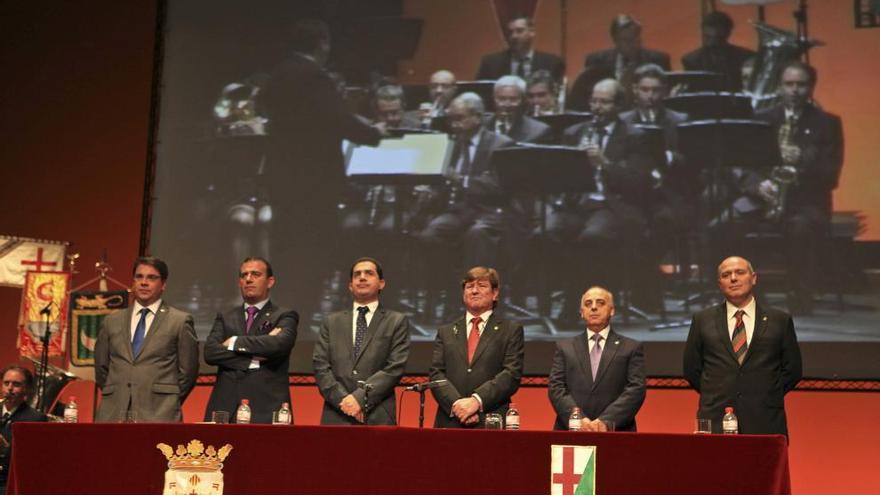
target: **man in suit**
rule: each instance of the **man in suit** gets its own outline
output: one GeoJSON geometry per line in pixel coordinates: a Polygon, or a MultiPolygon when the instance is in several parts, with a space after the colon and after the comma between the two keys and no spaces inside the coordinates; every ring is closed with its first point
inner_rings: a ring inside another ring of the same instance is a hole
{"type": "Polygon", "coordinates": [[[587,331],[572,338],[558,341],[549,378],[549,396],[557,416],[553,429],[562,430],[568,429],[568,420],[573,407],[579,407],[583,411],[582,429],[588,431],[606,431],[607,425],[604,421],[613,421],[618,431],[636,431],[635,417],[645,399],[646,387],[643,349],[641,343],[614,332],[611,328],[610,321],[615,312],[613,296],[609,291],[601,287],[590,287],[581,298],[581,315],[587,327],[587,331]]]}
{"type": "Polygon", "coordinates": [[[524,332],[521,324],[504,318],[495,310],[500,293],[500,281],[496,269],[479,266],[469,269],[462,281],[463,297],[466,314],[451,324],[441,326],[437,332],[429,374],[432,381],[446,379],[447,383],[431,390],[438,405],[434,427],[452,428],[471,427],[481,425],[487,413],[506,414],[512,395],[518,390],[524,362],[524,332]]]}
{"type": "Polygon", "coordinates": [[[314,351],[313,360],[316,381],[324,402],[321,418],[321,425],[351,425],[355,424],[396,425],[396,402],[394,390],[402,375],[408,358],[410,329],[407,317],[399,312],[385,308],[379,302],[380,292],[386,287],[381,264],[373,258],[363,257],[355,261],[351,267],[349,289],[354,299],[352,308],[330,314],[324,319],[314,351]]]}
{"type": "Polygon", "coordinates": [[[718,89],[726,91],[739,92],[745,89],[742,84],[742,68],[745,61],[756,55],[756,51],[730,44],[728,40],[734,27],[733,21],[729,15],[720,11],[715,11],[706,15],[701,22],[702,38],[702,47],[686,54],[681,59],[684,69],[688,71],[708,71],[722,74],[722,86],[718,89]]]}
{"type": "Polygon", "coordinates": [[[27,369],[17,365],[9,365],[2,370],[2,391],[3,395],[2,410],[0,410],[0,495],[5,493],[10,461],[12,456],[13,432],[13,424],[17,422],[46,422],[48,417],[29,406],[28,401],[33,393],[35,383],[33,374],[27,369]]]}
{"type": "Polygon", "coordinates": [[[181,406],[195,384],[199,366],[198,343],[191,315],[165,304],[161,297],[166,287],[168,268],[166,262],[154,257],[141,257],[136,260],[133,270],[133,284],[134,304],[131,308],[108,315],[102,322],[95,347],[95,382],[101,390],[102,398],[95,417],[98,422],[122,421],[133,416],[136,421],[155,422],[182,422],[181,406]]]}
{"type": "Polygon", "coordinates": [[[239,271],[239,287],[244,303],[217,315],[212,329],[205,343],[205,360],[208,364],[218,366],[217,378],[205,411],[205,421],[210,421],[213,411],[227,411],[233,419],[241,399],[248,399],[252,412],[251,423],[272,423],[272,412],[279,410],[283,402],[290,403],[289,384],[288,378],[290,353],[295,343],[299,317],[296,311],[275,305],[270,298],[270,292],[276,281],[271,264],[265,258],[249,257],[241,263],[239,271]]]}
{"type": "Polygon", "coordinates": [[[533,19],[527,16],[518,16],[509,20],[506,25],[507,40],[509,48],[503,51],[486,55],[481,60],[475,79],[480,80],[495,80],[505,75],[515,75],[526,80],[531,74],[539,70],[548,70],[556,81],[561,81],[564,76],[565,70],[564,62],[559,56],[534,50],[533,43],[535,32],[533,19]]]}
{"type": "Polygon", "coordinates": [[[618,282],[619,272],[611,269],[628,259],[635,244],[647,228],[647,210],[650,204],[652,161],[643,144],[643,136],[639,131],[627,127],[617,116],[624,101],[624,91],[620,83],[613,79],[606,79],[596,84],[591,101],[592,121],[575,125],[565,130],[562,143],[584,149],[585,165],[592,170],[596,186],[594,191],[581,194],[569,194],[549,208],[547,223],[547,235],[553,252],[559,253],[560,259],[555,265],[562,271],[557,278],[564,281],[568,295],[562,318],[565,323],[577,324],[576,318],[580,315],[579,302],[581,288],[578,284],[579,279],[597,280],[607,286],[618,282]],[[583,263],[585,255],[588,259],[604,259],[605,263],[583,263]],[[608,262],[614,256],[621,257],[615,262],[608,262]],[[583,273],[571,273],[573,269],[583,273]]]}
{"type": "Polygon", "coordinates": [[[584,69],[574,82],[569,97],[569,107],[574,110],[588,110],[591,91],[598,81],[609,78],[617,79],[627,91],[625,106],[629,106],[631,96],[629,92],[632,84],[632,76],[637,67],[649,63],[658,65],[666,71],[670,70],[670,56],[666,53],[642,48],[641,25],[635,18],[622,14],[613,19],[610,26],[610,34],[615,47],[590,53],[586,56],[584,69]]]}
{"type": "MultiPolygon", "coordinates": [[[[817,79],[816,69],[797,60],[785,66],[781,74],[780,90],[783,104],[757,113],[756,118],[769,123],[778,132],[781,160],[780,166],[794,173],[795,180],[787,186],[784,200],[780,205],[779,221],[786,241],[788,269],[791,281],[791,292],[788,296],[789,310],[807,315],[812,309],[814,288],[817,284],[816,268],[822,239],[829,230],[832,210],[832,192],[837,186],[843,162],[844,139],[841,118],[815,106],[813,95],[817,79]]],[[[777,204],[781,185],[770,177],[765,176],[757,186],[758,195],[770,205],[777,204]]]]}
{"type": "Polygon", "coordinates": [[[500,78],[496,81],[493,91],[495,106],[495,113],[488,122],[488,127],[497,133],[505,135],[517,142],[534,143],[546,143],[552,139],[552,131],[551,126],[525,115],[525,98],[526,82],[518,76],[508,75],[500,78]]]}
{"type": "Polygon", "coordinates": [[[553,115],[559,113],[559,86],[547,70],[541,70],[533,73],[527,81],[526,89],[527,113],[533,116],[544,115],[553,115]]]}
{"type": "Polygon", "coordinates": [[[784,406],[784,395],[795,388],[802,375],[801,356],[791,316],[785,312],[758,304],[753,294],[758,277],[749,261],[734,255],[722,261],[718,268],[719,287],[726,300],[720,305],[704,310],[693,317],[684,352],[683,365],[684,376],[700,395],[697,417],[712,420],[713,431],[720,432],[725,407],[733,407],[739,423],[739,432],[749,434],[788,434],[784,406]]]}
{"type": "Polygon", "coordinates": [[[327,252],[325,240],[335,234],[338,224],[336,205],[346,189],[342,139],[362,144],[378,144],[384,130],[383,125],[371,126],[366,120],[351,114],[333,81],[324,68],[330,51],[330,36],[328,26],[321,21],[304,19],[294,25],[291,43],[294,54],[274,69],[261,95],[261,102],[268,118],[267,178],[272,205],[272,227],[271,246],[279,273],[297,273],[296,281],[283,289],[284,299],[297,301],[304,321],[308,322],[317,310],[321,293],[314,288],[322,286],[326,263],[302,263],[302,260],[327,260],[334,255],[327,252]],[[291,233],[296,232],[295,242],[291,233]]]}

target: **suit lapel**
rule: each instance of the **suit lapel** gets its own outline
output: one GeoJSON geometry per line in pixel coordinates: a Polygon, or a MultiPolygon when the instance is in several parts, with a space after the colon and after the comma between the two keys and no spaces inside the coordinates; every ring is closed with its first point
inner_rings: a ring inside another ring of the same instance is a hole
{"type": "Polygon", "coordinates": [[[743,362],[743,367],[754,351],[756,345],[760,342],[762,337],[766,331],[768,322],[768,318],[762,309],[760,305],[756,304],[756,308],[754,318],[754,327],[751,341],[748,346],[743,362]]]}
{"type": "Polygon", "coordinates": [[[150,325],[147,329],[146,337],[145,338],[139,354],[134,356],[135,360],[146,351],[156,332],[160,331],[167,315],[168,309],[164,301],[163,301],[159,308],[150,325]]]}
{"type": "Polygon", "coordinates": [[[480,129],[480,139],[477,147],[474,153],[471,163],[471,169],[470,176],[476,176],[481,175],[487,171],[488,159],[489,154],[493,146],[495,138],[495,134],[485,129],[480,129]]]}
{"type": "Polygon", "coordinates": [[[620,337],[612,331],[609,331],[608,337],[605,342],[605,347],[603,348],[599,364],[597,371],[596,378],[593,382],[593,387],[595,387],[601,380],[610,363],[614,358],[619,349],[620,341],[620,337]]]}
{"type": "Polygon", "coordinates": [[[353,340],[354,330],[352,320],[352,309],[347,309],[339,314],[338,316],[340,320],[331,329],[332,332],[338,333],[338,340],[342,343],[344,355],[348,356],[352,356],[353,350],[353,340]]]}
{"type": "Polygon", "coordinates": [[[124,310],[124,319],[122,329],[124,332],[124,337],[128,343],[125,347],[129,361],[130,362],[134,362],[134,355],[131,343],[133,335],[133,330],[131,321],[134,309],[134,304],[133,304],[124,310]]]}
{"type": "Polygon", "coordinates": [[[581,370],[589,385],[588,389],[592,390],[593,382],[590,359],[589,356],[589,348],[587,342],[587,335],[584,333],[574,340],[574,348],[577,361],[581,368],[581,370]]]}
{"type": "MultiPolygon", "coordinates": [[[[274,310],[274,306],[272,305],[271,301],[267,301],[263,308],[256,315],[250,331],[247,335],[261,335],[260,328],[263,323],[271,320],[271,316],[274,310]]],[[[246,320],[242,326],[242,331],[244,331],[246,320]]],[[[242,319],[245,316],[240,312],[242,319]]]]}
{"type": "Polygon", "coordinates": [[[723,345],[727,351],[729,356],[734,362],[738,364],[733,348],[731,338],[728,329],[726,303],[722,303],[717,309],[716,318],[716,329],[718,337],[722,341],[723,345]]]}
{"type": "Polygon", "coordinates": [[[468,363],[467,354],[467,335],[466,320],[465,318],[461,318],[454,323],[452,329],[454,339],[456,343],[456,347],[462,359],[466,363],[468,363]]]}
{"type": "Polygon", "coordinates": [[[361,346],[359,355],[355,357],[355,364],[356,364],[365,351],[374,336],[377,332],[378,327],[385,315],[385,311],[380,305],[373,316],[367,329],[363,342],[361,346]]]}

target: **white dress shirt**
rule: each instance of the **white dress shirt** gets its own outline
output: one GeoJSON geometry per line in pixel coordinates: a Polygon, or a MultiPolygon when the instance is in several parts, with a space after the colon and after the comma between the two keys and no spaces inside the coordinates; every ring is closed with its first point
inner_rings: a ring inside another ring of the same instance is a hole
{"type": "MultiPolygon", "coordinates": [[[[145,323],[145,328],[144,339],[149,331],[152,323],[163,301],[160,299],[145,307],[150,310],[149,311],[146,316],[145,323]]],[[[141,317],[140,311],[146,306],[141,305],[138,301],[135,301],[131,318],[130,333],[130,340],[133,341],[136,329],[141,317]]]]}
{"type": "Polygon", "coordinates": [[[379,305],[379,300],[377,300],[367,304],[360,304],[356,302],[353,303],[352,320],[352,343],[354,344],[356,337],[357,320],[359,315],[358,308],[364,306],[366,306],[369,310],[365,316],[367,326],[368,328],[379,305]]]}
{"type": "MultiPolygon", "coordinates": [[[[610,331],[610,325],[609,325],[598,332],[601,336],[600,343],[601,341],[601,350],[604,351],[610,331]]],[[[595,346],[596,342],[593,338],[595,332],[588,330],[587,334],[588,346],[588,351],[591,352],[595,346]]]]}

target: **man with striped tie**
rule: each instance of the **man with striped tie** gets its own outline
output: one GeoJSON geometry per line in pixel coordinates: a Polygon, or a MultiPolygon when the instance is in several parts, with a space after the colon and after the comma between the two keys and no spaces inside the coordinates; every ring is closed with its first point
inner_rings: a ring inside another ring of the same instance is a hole
{"type": "Polygon", "coordinates": [[[698,417],[712,420],[713,431],[720,432],[721,418],[725,407],[733,407],[739,421],[739,432],[749,434],[788,434],[784,406],[784,395],[795,387],[802,376],[802,361],[792,319],[788,313],[758,304],[753,294],[758,277],[750,262],[742,257],[732,256],[722,261],[718,268],[719,287],[726,300],[721,305],[704,310],[693,317],[684,353],[683,363],[684,377],[700,393],[698,417]]]}

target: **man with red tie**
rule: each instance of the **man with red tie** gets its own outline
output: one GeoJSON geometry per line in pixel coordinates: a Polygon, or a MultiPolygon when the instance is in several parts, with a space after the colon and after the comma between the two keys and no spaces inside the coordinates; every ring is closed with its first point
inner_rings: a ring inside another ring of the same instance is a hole
{"type": "Polygon", "coordinates": [[[205,413],[205,421],[209,421],[213,411],[226,411],[233,417],[241,399],[248,399],[252,410],[251,423],[272,423],[272,411],[277,411],[284,402],[290,403],[289,384],[288,378],[290,354],[296,340],[299,317],[296,311],[278,306],[270,298],[270,291],[276,281],[271,264],[266,259],[258,257],[248,257],[240,265],[238,280],[244,305],[237,305],[225,312],[217,314],[213,327],[205,343],[205,362],[218,367],[217,376],[205,413]]]}
{"type": "Polygon", "coordinates": [[[788,313],[758,304],[752,293],[758,278],[750,262],[744,258],[733,256],[722,261],[718,268],[718,284],[726,301],[720,305],[704,310],[693,317],[684,353],[683,364],[684,377],[700,393],[698,418],[712,420],[713,431],[720,432],[721,420],[725,407],[733,407],[738,418],[739,432],[749,434],[788,434],[784,406],[784,396],[797,385],[802,376],[802,362],[792,318],[788,313]]]}
{"type": "Polygon", "coordinates": [[[506,414],[512,395],[518,390],[524,362],[524,333],[522,325],[514,321],[504,319],[496,310],[500,287],[499,275],[495,269],[480,266],[469,269],[462,280],[463,296],[466,314],[455,322],[439,328],[434,347],[432,365],[429,372],[431,381],[447,379],[446,385],[431,389],[438,406],[434,427],[453,428],[481,425],[486,413],[506,414]]]}

